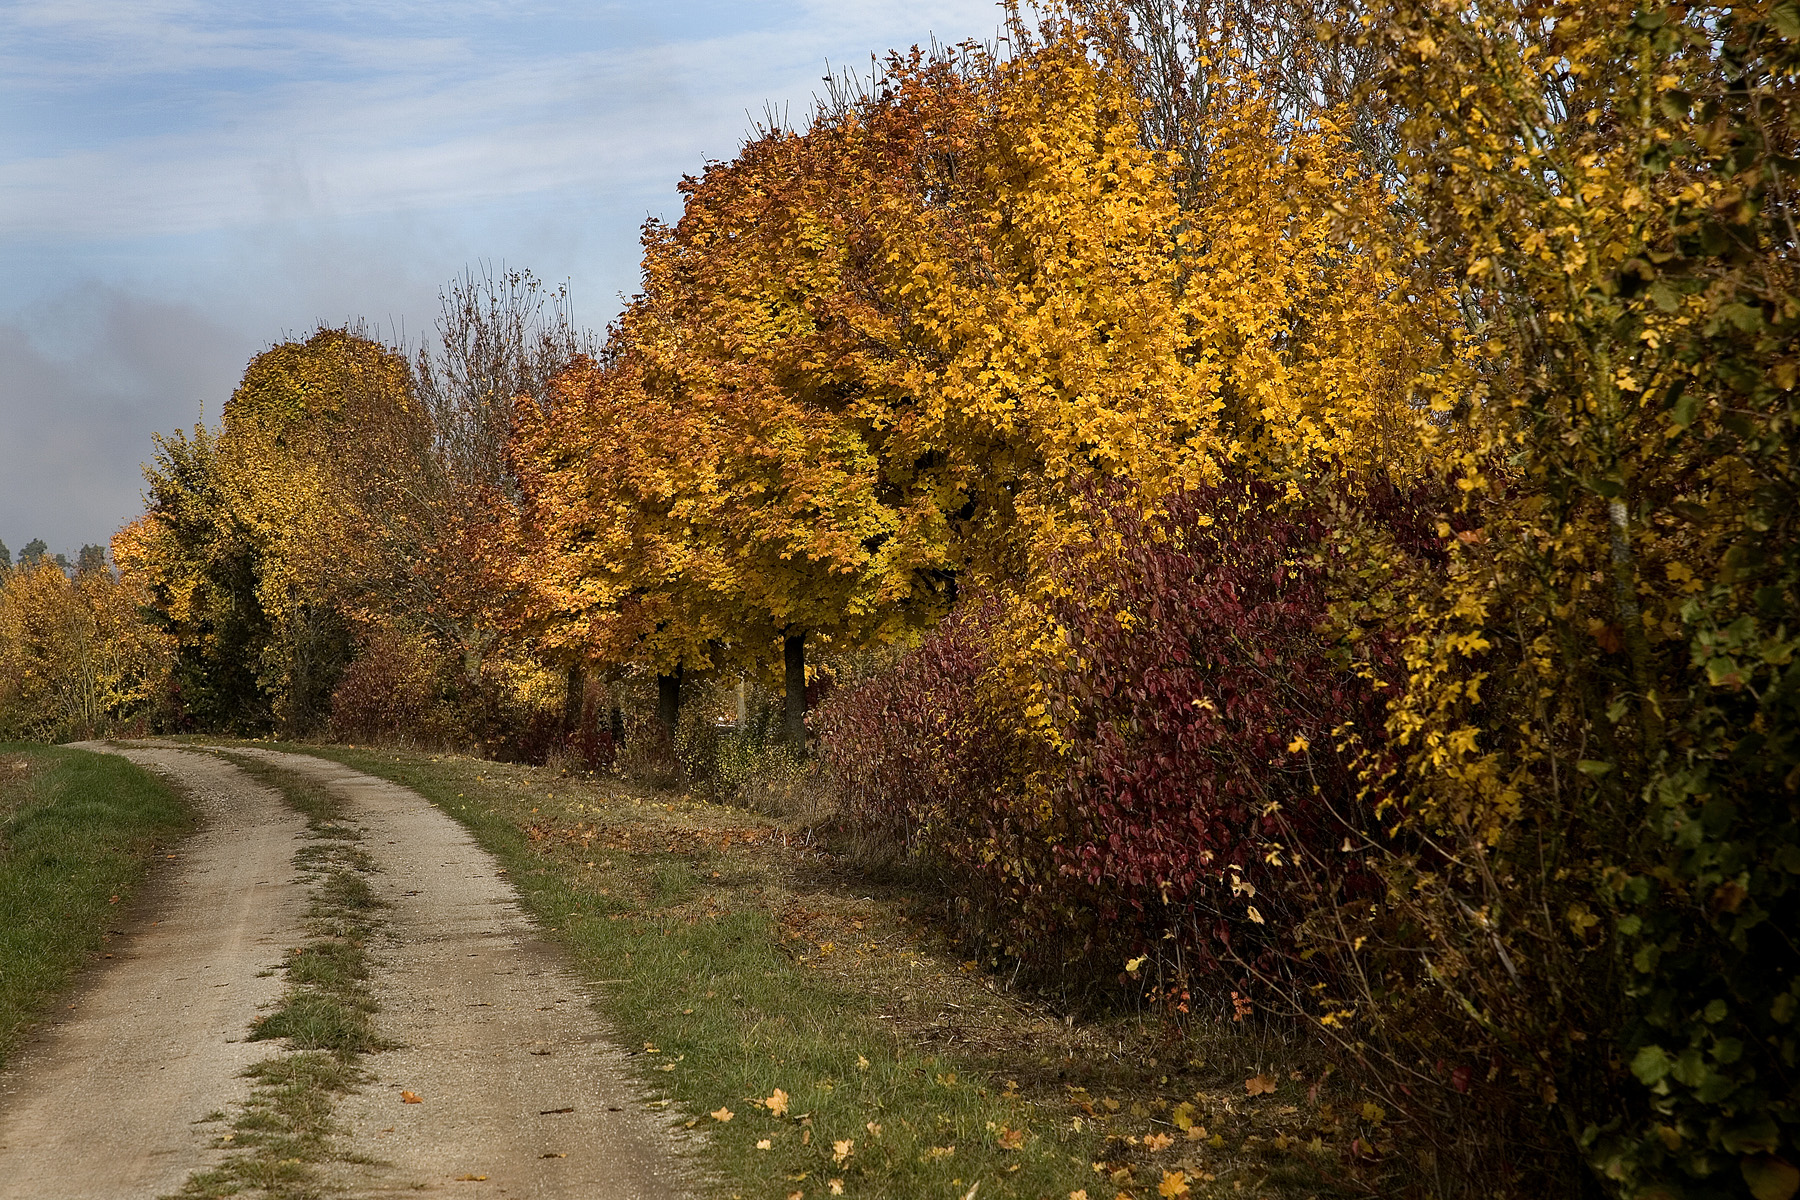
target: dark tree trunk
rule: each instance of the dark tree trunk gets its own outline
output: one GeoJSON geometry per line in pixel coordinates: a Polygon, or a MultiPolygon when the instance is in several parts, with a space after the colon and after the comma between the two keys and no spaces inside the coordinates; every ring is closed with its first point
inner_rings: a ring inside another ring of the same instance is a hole
{"type": "Polygon", "coordinates": [[[625,724],[622,709],[615,705],[610,707],[609,722],[609,729],[612,743],[615,749],[622,749],[625,741],[625,724]]]}
{"type": "Polygon", "coordinates": [[[579,728],[584,710],[585,674],[583,665],[578,662],[569,666],[567,673],[567,688],[563,713],[563,725],[565,732],[574,732],[579,728]]]}
{"type": "Polygon", "coordinates": [[[669,745],[673,747],[678,724],[681,701],[681,685],[683,669],[679,664],[673,674],[659,674],[657,678],[657,697],[656,720],[668,739],[669,745]]]}
{"type": "Polygon", "coordinates": [[[805,632],[784,638],[785,693],[784,702],[784,739],[797,754],[804,755],[806,748],[805,714],[806,710],[805,677],[805,632]]]}

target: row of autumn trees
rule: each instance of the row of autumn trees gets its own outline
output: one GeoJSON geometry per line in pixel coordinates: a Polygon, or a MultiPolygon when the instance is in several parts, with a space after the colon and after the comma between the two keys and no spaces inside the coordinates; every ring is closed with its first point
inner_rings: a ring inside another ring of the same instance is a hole
{"type": "Polygon", "coordinates": [[[847,666],[814,731],[847,820],[952,881],[959,932],[1050,986],[1133,990],[1180,1020],[1230,993],[1314,1030],[1382,1103],[1345,1154],[1371,1188],[1785,1199],[1799,1190],[1800,772],[1794,385],[1800,380],[1795,79],[1800,10],[1791,5],[1381,1],[1357,7],[1096,1],[1012,25],[1005,55],[970,48],[894,59],[868,87],[837,86],[803,129],[772,128],[683,186],[682,218],[645,228],[642,288],[601,344],[588,344],[530,278],[468,279],[450,290],[438,340],[412,358],[346,328],[259,355],[213,430],[162,441],[145,516],[114,539],[115,557],[147,613],[145,711],[166,727],[321,730],[511,747],[638,694],[669,731],[697,681],[753,677],[784,693],[798,743],[809,652],[847,666]]]}

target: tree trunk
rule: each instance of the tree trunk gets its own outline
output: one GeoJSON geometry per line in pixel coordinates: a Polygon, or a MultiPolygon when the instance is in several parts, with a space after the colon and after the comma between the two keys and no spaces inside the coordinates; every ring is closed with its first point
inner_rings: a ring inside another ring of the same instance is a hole
{"type": "Polygon", "coordinates": [[[678,664],[673,674],[659,674],[657,678],[657,697],[656,720],[667,737],[670,747],[673,747],[678,724],[681,700],[681,685],[683,668],[678,664]]]}
{"type": "Polygon", "coordinates": [[[585,674],[583,664],[576,662],[569,666],[567,672],[567,688],[563,713],[563,725],[565,732],[575,732],[579,728],[584,708],[585,674]]]}
{"type": "Polygon", "coordinates": [[[805,632],[784,638],[785,691],[784,702],[784,739],[798,755],[804,755],[806,748],[805,714],[806,710],[805,681],[805,632]]]}
{"type": "Polygon", "coordinates": [[[609,730],[614,749],[619,750],[623,748],[625,740],[625,724],[622,709],[616,705],[610,707],[609,722],[609,730]]]}

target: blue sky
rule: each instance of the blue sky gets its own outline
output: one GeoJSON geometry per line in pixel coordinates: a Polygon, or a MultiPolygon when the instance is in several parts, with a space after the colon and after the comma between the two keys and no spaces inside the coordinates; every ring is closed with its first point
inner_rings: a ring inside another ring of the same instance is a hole
{"type": "Polygon", "coordinates": [[[648,215],[674,216],[677,179],[733,152],[765,104],[803,112],[827,65],[867,69],[870,54],[930,40],[992,39],[1001,14],[993,0],[881,0],[734,4],[681,0],[592,4],[450,0],[340,3],[317,0],[0,0],[0,426],[0,538],[14,551],[34,536],[63,551],[107,536],[141,509],[139,464],[151,454],[151,433],[214,420],[250,355],[282,338],[357,316],[412,335],[430,328],[443,282],[480,261],[530,268],[550,282],[571,281],[579,320],[601,327],[636,284],[637,230],[648,215]]]}

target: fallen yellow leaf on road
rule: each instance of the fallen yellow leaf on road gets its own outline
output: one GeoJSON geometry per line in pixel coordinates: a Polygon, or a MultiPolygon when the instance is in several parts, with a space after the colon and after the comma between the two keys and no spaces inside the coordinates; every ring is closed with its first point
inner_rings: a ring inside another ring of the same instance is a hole
{"type": "Polygon", "coordinates": [[[402,1090],[401,1095],[402,1103],[411,1104],[422,1103],[422,1097],[416,1093],[409,1090],[402,1090]]]}
{"type": "Polygon", "coordinates": [[[488,1177],[485,1175],[465,1174],[455,1177],[457,1181],[485,1181],[488,1177]]]}

